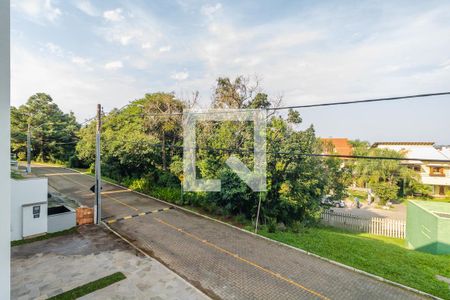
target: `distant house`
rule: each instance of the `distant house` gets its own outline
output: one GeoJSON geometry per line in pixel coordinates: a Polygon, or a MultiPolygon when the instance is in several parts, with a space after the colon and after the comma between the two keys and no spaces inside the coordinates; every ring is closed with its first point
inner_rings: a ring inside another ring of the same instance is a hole
{"type": "Polygon", "coordinates": [[[352,155],[353,150],[352,147],[347,138],[323,138],[321,139],[323,146],[323,150],[324,154],[334,154],[348,156],[348,155],[352,155]]]}
{"type": "Polygon", "coordinates": [[[389,149],[397,151],[405,155],[405,160],[401,163],[420,173],[422,184],[430,185],[434,196],[444,196],[450,192],[450,157],[445,150],[436,149],[433,142],[377,142],[372,145],[373,148],[389,149]],[[408,158],[413,159],[419,158],[421,161],[413,160],[408,160],[408,158]],[[440,162],[436,162],[437,159],[440,162]]]}
{"type": "Polygon", "coordinates": [[[446,157],[450,159],[450,146],[444,146],[440,148],[440,152],[444,154],[446,157]]]}

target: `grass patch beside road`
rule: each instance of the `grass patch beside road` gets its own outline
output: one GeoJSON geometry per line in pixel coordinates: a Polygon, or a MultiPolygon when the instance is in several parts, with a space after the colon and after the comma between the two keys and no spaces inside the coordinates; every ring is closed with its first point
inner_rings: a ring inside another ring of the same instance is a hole
{"type": "Polygon", "coordinates": [[[127,278],[122,272],[118,272],[113,274],[94,281],[81,286],[66,292],[55,296],[48,299],[57,300],[67,300],[76,299],[95,291],[106,287],[127,278]]]}
{"type": "Polygon", "coordinates": [[[48,233],[44,235],[38,236],[33,238],[25,239],[10,242],[12,247],[30,243],[34,242],[48,239],[60,236],[71,234],[78,232],[77,227],[73,227],[71,228],[66,230],[53,233],[48,233]]]}
{"type": "Polygon", "coordinates": [[[436,255],[405,249],[404,240],[364,234],[351,233],[346,231],[324,227],[325,228],[307,228],[300,233],[286,232],[280,232],[270,233],[264,228],[258,232],[264,236],[344,264],[426,292],[445,299],[450,299],[450,290],[448,284],[436,279],[436,275],[450,277],[450,255],[436,255]]]}

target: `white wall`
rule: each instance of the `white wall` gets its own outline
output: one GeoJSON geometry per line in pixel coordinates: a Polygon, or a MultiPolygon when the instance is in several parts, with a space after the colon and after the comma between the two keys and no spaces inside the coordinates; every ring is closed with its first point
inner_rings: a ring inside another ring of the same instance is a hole
{"type": "Polygon", "coordinates": [[[10,179],[10,148],[9,144],[10,136],[9,128],[10,124],[9,118],[10,96],[10,0],[0,0],[0,202],[1,206],[0,213],[0,299],[10,299],[10,179]]]}
{"type": "MultiPolygon", "coordinates": [[[[17,180],[11,179],[11,240],[17,240],[22,239],[23,226],[22,210],[24,205],[43,202],[47,202],[48,182],[47,178],[31,178],[27,179],[21,179],[17,180]]],[[[35,225],[36,226],[34,234],[45,232],[47,232],[47,204],[45,207],[41,206],[41,217],[35,225]]]]}

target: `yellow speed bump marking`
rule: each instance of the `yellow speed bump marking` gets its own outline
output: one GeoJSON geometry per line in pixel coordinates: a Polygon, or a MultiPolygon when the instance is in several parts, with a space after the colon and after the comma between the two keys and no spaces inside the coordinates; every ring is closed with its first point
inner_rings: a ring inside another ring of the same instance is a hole
{"type": "Polygon", "coordinates": [[[167,226],[173,229],[183,233],[188,236],[209,246],[219,251],[237,259],[238,260],[254,267],[277,278],[297,287],[306,291],[322,299],[330,300],[329,298],[311,289],[307,288],[299,283],[292,280],[279,274],[274,272],[251,261],[241,257],[237,254],[231,252],[197,236],[160,219],[155,217],[155,219],[162,224],[167,226]]]}
{"type": "MultiPolygon", "coordinates": [[[[85,187],[89,189],[90,187],[71,178],[65,176],[69,174],[78,175],[82,175],[84,174],[72,173],[49,173],[52,174],[56,174],[63,177],[69,181],[70,181],[78,185],[85,187]]],[[[106,194],[105,197],[111,199],[116,202],[128,207],[136,211],[139,211],[139,209],[120,200],[116,198],[106,194]]],[[[50,174],[47,174],[44,176],[48,176],[50,174]]],[[[103,192],[102,195],[104,194],[103,192]]]]}
{"type": "Polygon", "coordinates": [[[128,189],[124,189],[120,190],[107,191],[100,193],[103,195],[115,194],[119,193],[132,192],[132,190],[128,189]]]}
{"type": "Polygon", "coordinates": [[[79,173],[71,173],[67,172],[64,172],[60,173],[50,173],[42,174],[42,175],[47,177],[54,176],[66,176],[75,175],[79,175],[79,173]]]}
{"type": "Polygon", "coordinates": [[[173,206],[169,206],[171,207],[163,208],[151,211],[139,213],[139,214],[130,215],[123,217],[115,219],[108,220],[104,221],[108,224],[116,223],[116,222],[120,221],[127,220],[138,217],[150,214],[166,211],[173,209],[175,208],[173,206]]]}

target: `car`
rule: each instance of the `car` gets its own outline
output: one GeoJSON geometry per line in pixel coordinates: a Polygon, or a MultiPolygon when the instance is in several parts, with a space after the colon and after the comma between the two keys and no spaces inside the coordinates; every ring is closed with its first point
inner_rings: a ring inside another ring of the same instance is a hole
{"type": "Polygon", "coordinates": [[[338,200],[334,201],[333,200],[334,207],[339,208],[345,208],[346,206],[344,201],[342,200],[336,201],[338,200]]]}
{"type": "Polygon", "coordinates": [[[338,208],[344,208],[345,206],[345,202],[342,200],[331,200],[333,199],[329,196],[325,196],[321,199],[320,203],[321,205],[326,206],[330,206],[338,208]]]}

